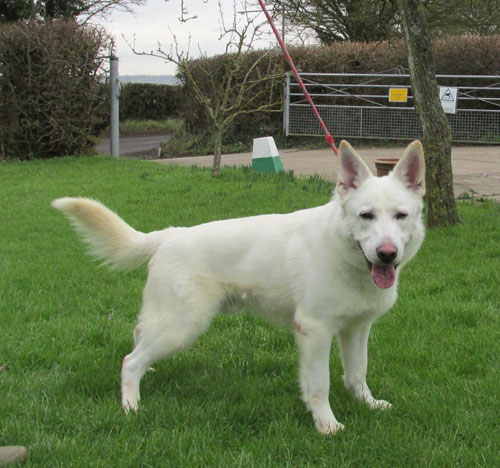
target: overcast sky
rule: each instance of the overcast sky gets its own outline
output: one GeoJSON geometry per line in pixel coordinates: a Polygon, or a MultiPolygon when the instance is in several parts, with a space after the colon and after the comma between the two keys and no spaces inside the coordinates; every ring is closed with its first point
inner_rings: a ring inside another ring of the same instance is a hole
{"type": "MultiPolygon", "coordinates": [[[[135,37],[136,50],[148,52],[157,49],[157,42],[163,43],[165,50],[170,50],[172,35],[169,28],[173,31],[183,49],[187,48],[189,36],[191,34],[191,55],[196,55],[199,47],[210,56],[224,51],[225,43],[218,40],[220,34],[218,0],[185,0],[185,4],[188,8],[189,15],[198,17],[183,24],[179,20],[181,13],[181,0],[146,0],[145,4],[135,8],[135,14],[116,11],[112,13],[105,19],[98,21],[116,38],[116,52],[119,58],[119,71],[121,75],[174,75],[176,71],[175,65],[166,63],[162,60],[157,58],[135,55],[122,37],[123,35],[129,42],[133,42],[135,37]]],[[[234,0],[220,0],[226,18],[229,23],[233,15],[234,7],[234,0]]],[[[260,13],[259,20],[265,20],[264,14],[260,13]]],[[[239,12],[242,7],[238,2],[236,7],[239,12]]],[[[267,43],[262,43],[262,47],[266,47],[267,43]]],[[[243,20],[243,15],[237,15],[243,20]]],[[[254,6],[250,10],[257,10],[254,6]]]]}

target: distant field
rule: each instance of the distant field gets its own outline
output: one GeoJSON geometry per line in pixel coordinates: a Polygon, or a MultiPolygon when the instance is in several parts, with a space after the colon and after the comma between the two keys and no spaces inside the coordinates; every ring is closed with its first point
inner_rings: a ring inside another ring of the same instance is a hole
{"type": "Polygon", "coordinates": [[[264,176],[247,169],[224,169],[220,180],[211,179],[209,170],[163,166],[143,161],[69,157],[45,161],[0,164],[0,366],[7,365],[0,373],[0,445],[24,444],[31,450],[27,467],[348,467],[495,467],[499,459],[500,316],[499,311],[500,203],[459,203],[461,225],[429,231],[421,252],[403,272],[399,301],[392,311],[374,325],[370,345],[369,384],[375,396],[392,401],[392,411],[372,412],[342,388],[340,360],[335,345],[331,360],[331,407],[347,430],[331,438],[319,435],[301,401],[297,380],[297,361],[293,337],[289,331],[276,329],[247,314],[219,317],[193,348],[159,364],[143,378],[141,412],[126,417],[120,407],[120,371],[122,359],[132,348],[132,333],[146,275],[145,268],[125,274],[101,268],[85,254],[85,249],[62,215],[50,207],[50,201],[61,196],[87,196],[102,201],[139,230],[148,231],[172,225],[192,225],[216,219],[296,210],[327,202],[334,186],[320,179],[296,179],[290,174],[264,176]]]}
{"type": "Polygon", "coordinates": [[[156,120],[128,120],[120,123],[120,134],[126,136],[158,134],[175,133],[182,125],[182,120],[172,118],[158,121],[156,120]]]}
{"type": "MultiPolygon", "coordinates": [[[[159,120],[128,120],[120,122],[120,136],[133,136],[156,135],[175,133],[182,125],[182,121],[179,119],[169,118],[171,119],[159,120]]],[[[109,127],[103,133],[102,137],[109,137],[109,127]]]]}

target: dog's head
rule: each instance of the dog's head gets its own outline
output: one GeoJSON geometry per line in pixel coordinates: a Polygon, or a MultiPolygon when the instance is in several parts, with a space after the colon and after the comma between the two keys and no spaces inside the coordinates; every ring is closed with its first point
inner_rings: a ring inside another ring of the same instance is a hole
{"type": "Polygon", "coordinates": [[[347,142],[342,141],[339,148],[338,165],[337,197],[342,207],[342,234],[349,239],[351,248],[347,255],[350,262],[369,271],[376,285],[384,289],[392,287],[396,280],[399,269],[416,254],[423,240],[424,230],[422,221],[423,197],[425,193],[425,163],[422,145],[418,140],[410,144],[394,169],[388,176],[375,177],[354,149],[347,142]]]}

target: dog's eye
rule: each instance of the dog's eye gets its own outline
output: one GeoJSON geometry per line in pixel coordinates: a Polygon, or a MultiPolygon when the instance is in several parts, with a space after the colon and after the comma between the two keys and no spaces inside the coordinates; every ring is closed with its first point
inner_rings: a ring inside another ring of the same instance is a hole
{"type": "Polygon", "coordinates": [[[374,217],[373,213],[369,212],[363,212],[359,214],[360,217],[365,220],[373,220],[374,218],[374,217]]]}
{"type": "Polygon", "coordinates": [[[398,212],[395,216],[396,220],[403,220],[407,218],[408,214],[409,213],[403,212],[398,212]]]}

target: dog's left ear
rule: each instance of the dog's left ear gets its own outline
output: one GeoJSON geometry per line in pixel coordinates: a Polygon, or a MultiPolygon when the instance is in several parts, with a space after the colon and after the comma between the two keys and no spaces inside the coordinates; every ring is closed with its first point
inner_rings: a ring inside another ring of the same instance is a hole
{"type": "Polygon", "coordinates": [[[425,193],[425,163],[423,147],[420,141],[416,140],[408,146],[399,162],[394,169],[393,174],[403,182],[407,188],[413,191],[419,196],[423,197],[425,193]]]}
{"type": "Polygon", "coordinates": [[[358,188],[364,180],[372,176],[371,171],[358,154],[347,141],[343,140],[340,145],[339,148],[337,164],[338,174],[336,189],[340,196],[343,197],[352,191],[358,188]]]}

